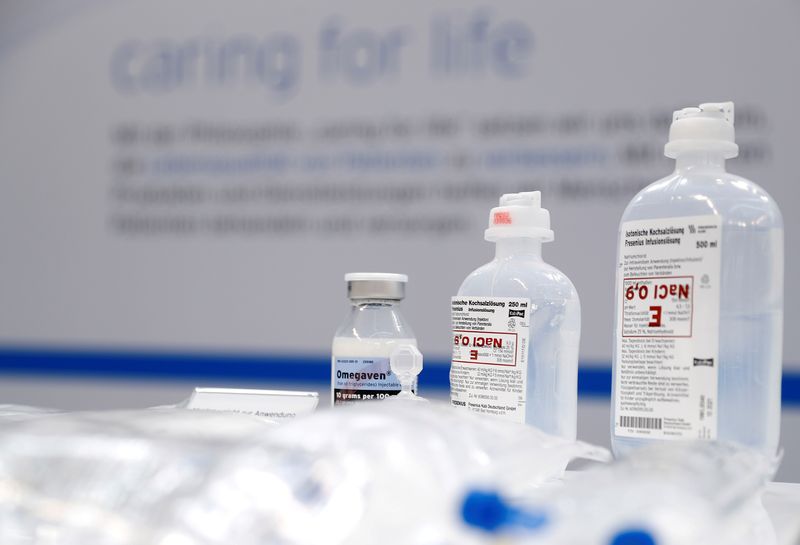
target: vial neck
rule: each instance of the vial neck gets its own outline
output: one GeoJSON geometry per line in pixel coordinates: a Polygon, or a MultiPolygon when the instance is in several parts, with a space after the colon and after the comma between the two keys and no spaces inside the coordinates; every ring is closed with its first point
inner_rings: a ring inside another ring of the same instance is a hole
{"type": "Polygon", "coordinates": [[[541,249],[542,243],[540,239],[530,238],[505,238],[496,241],[496,248],[495,259],[502,259],[514,256],[523,256],[541,259],[541,249]]]}
{"type": "Polygon", "coordinates": [[[351,301],[351,303],[355,309],[363,308],[368,307],[396,307],[400,302],[396,300],[382,299],[356,299],[351,301]]]}
{"type": "Polygon", "coordinates": [[[676,172],[682,173],[693,171],[725,171],[725,157],[721,154],[712,152],[695,151],[683,153],[676,158],[676,172]]]}

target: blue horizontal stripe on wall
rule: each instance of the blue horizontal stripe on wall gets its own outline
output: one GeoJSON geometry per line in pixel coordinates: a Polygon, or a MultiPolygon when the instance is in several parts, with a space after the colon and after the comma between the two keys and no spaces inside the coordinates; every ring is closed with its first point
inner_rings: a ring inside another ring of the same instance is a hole
{"type": "MultiPolygon", "coordinates": [[[[267,354],[205,353],[138,351],[97,349],[2,347],[0,351],[0,374],[22,376],[200,381],[214,380],[230,383],[327,383],[330,379],[330,359],[324,356],[303,356],[284,354],[267,354]]],[[[611,390],[611,365],[589,362],[580,368],[578,376],[578,393],[584,397],[609,398],[611,390]]],[[[428,361],[420,379],[420,388],[449,389],[449,361],[428,361]]],[[[800,406],[800,371],[786,371],[783,376],[782,397],[784,405],[800,406]]]]}

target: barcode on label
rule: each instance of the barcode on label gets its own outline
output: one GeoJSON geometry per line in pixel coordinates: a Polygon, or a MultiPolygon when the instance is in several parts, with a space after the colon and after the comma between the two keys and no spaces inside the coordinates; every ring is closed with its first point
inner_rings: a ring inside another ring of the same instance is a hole
{"type": "Polygon", "coordinates": [[[658,430],[662,429],[662,418],[631,416],[620,416],[620,426],[628,428],[649,429],[658,430]]]}

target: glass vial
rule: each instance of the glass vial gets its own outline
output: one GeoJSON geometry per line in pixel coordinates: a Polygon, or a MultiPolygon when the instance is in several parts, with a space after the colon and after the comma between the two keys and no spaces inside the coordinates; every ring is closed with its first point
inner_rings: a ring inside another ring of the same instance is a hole
{"type": "Polygon", "coordinates": [[[390,370],[390,355],[398,345],[418,346],[412,331],[401,312],[399,304],[405,296],[405,289],[408,279],[406,275],[389,273],[350,273],[344,276],[352,309],[335,334],[332,346],[332,404],[336,405],[361,401],[380,399],[396,395],[402,390],[399,380],[390,370]]]}

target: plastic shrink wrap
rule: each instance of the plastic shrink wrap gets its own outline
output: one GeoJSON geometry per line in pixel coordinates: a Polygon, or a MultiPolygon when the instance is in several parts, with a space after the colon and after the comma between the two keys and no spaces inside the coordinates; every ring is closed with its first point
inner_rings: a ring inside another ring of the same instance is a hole
{"type": "Polygon", "coordinates": [[[537,486],[560,476],[569,460],[579,457],[608,461],[609,453],[604,449],[547,435],[535,429],[489,420],[435,404],[394,401],[325,411],[279,426],[254,417],[173,409],[48,415],[11,409],[0,425],[0,531],[4,545],[62,545],[361,544],[483,543],[494,539],[463,524],[459,511],[465,492],[476,487],[492,487],[510,495],[526,494],[537,486]]]}

